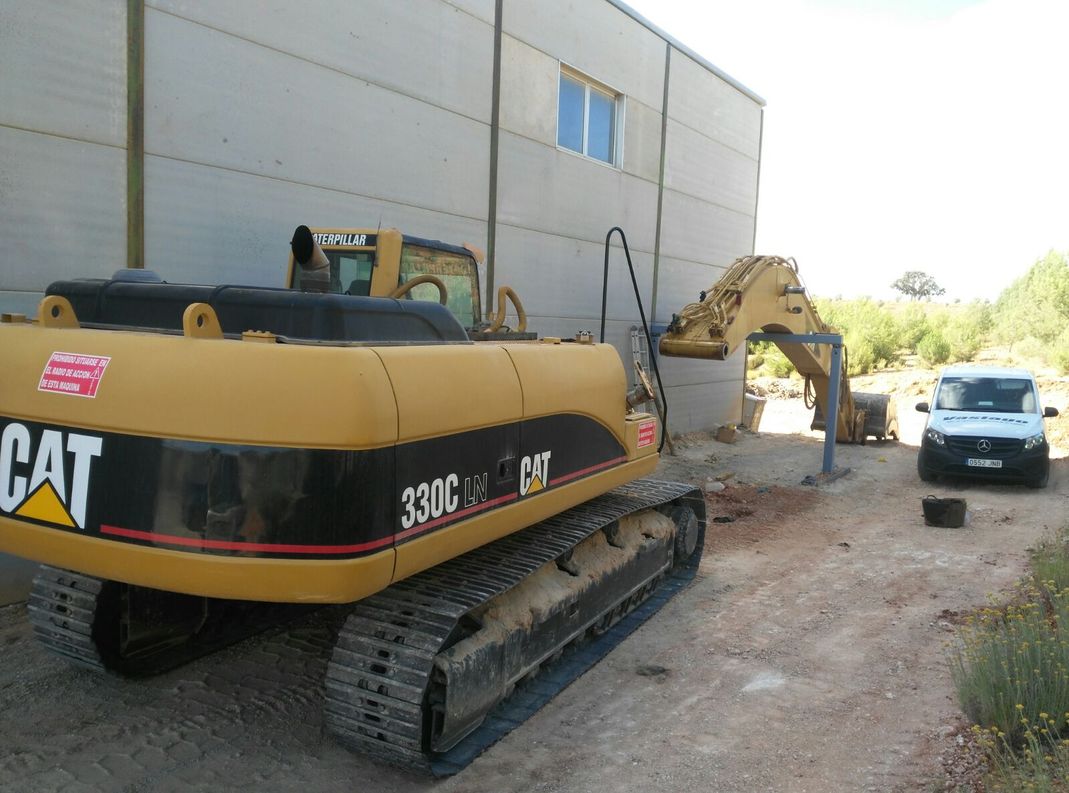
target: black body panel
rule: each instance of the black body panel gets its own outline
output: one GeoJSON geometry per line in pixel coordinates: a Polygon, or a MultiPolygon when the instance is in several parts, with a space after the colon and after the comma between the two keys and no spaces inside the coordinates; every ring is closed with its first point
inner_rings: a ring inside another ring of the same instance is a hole
{"type": "Polygon", "coordinates": [[[241,286],[211,286],[128,280],[78,279],[51,283],[45,294],[67,297],[81,323],[148,328],[181,331],[183,312],[190,303],[205,302],[215,310],[224,333],[239,334],[248,330],[265,331],[296,339],[342,342],[469,342],[466,331],[446,307],[431,302],[330,294],[303,293],[294,290],[241,286]]]}
{"type": "Polygon", "coordinates": [[[608,429],[591,419],[570,413],[499,425],[395,446],[364,450],[301,449],[163,439],[75,429],[0,418],[0,467],[5,477],[0,515],[91,536],[201,553],[296,558],[346,558],[366,555],[626,462],[626,451],[608,429]]]}

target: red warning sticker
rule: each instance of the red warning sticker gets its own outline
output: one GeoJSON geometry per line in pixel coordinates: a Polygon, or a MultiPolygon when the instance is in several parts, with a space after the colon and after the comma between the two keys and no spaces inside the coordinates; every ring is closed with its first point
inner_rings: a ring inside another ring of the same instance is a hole
{"type": "Polygon", "coordinates": [[[638,433],[637,446],[640,448],[654,444],[656,440],[656,422],[652,420],[640,423],[638,433]]]}
{"type": "Polygon", "coordinates": [[[91,398],[95,398],[106,368],[112,358],[61,352],[53,352],[43,371],[38,387],[39,391],[58,393],[91,398]]]}

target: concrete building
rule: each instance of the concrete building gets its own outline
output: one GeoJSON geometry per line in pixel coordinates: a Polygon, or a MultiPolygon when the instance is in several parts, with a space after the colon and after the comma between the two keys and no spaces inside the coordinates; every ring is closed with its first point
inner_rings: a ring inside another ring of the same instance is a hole
{"type": "MultiPolygon", "coordinates": [[[[68,0],[60,7],[28,0],[8,0],[0,19],[0,308],[31,313],[47,283],[63,277],[105,277],[126,265],[149,267],[171,282],[281,284],[293,226],[393,226],[420,237],[472,243],[488,250],[487,278],[516,288],[530,314],[530,326],[549,336],[599,327],[604,238],[613,225],[626,230],[648,316],[665,323],[738,256],[752,253],[764,101],[615,0],[431,0],[247,4],[156,0],[68,0]]],[[[674,432],[705,427],[740,417],[744,361],[740,355],[726,362],[662,361],[674,432]]],[[[630,330],[639,317],[621,251],[613,251],[606,338],[631,358],[630,330]]]]}

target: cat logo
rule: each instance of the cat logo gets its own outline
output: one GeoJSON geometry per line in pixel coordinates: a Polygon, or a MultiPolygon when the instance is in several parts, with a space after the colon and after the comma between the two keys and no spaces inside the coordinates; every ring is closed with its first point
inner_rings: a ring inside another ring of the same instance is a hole
{"type": "Polygon", "coordinates": [[[544,490],[548,485],[548,469],[551,452],[546,451],[542,453],[523,457],[520,466],[520,496],[544,490]]]}
{"type": "Polygon", "coordinates": [[[101,437],[43,429],[35,446],[30,429],[18,422],[11,422],[4,429],[0,439],[0,513],[11,515],[69,528],[85,529],[89,477],[93,458],[101,456],[102,442],[101,437]]]}

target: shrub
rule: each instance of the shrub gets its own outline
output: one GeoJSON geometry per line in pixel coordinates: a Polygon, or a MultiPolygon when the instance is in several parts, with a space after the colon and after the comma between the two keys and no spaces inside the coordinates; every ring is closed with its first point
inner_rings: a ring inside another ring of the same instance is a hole
{"type": "Polygon", "coordinates": [[[932,330],[928,318],[928,313],[923,305],[911,302],[900,315],[898,319],[899,333],[899,341],[902,347],[912,352],[916,352],[917,346],[924,336],[932,330]]]}
{"type": "Polygon", "coordinates": [[[876,355],[871,343],[866,338],[846,343],[847,351],[847,375],[852,376],[870,373],[875,367],[877,362],[876,355]]]}
{"type": "Polygon", "coordinates": [[[788,377],[795,372],[795,367],[781,350],[777,347],[773,347],[766,355],[765,360],[765,368],[771,376],[781,378],[788,377]]]}
{"type": "Polygon", "coordinates": [[[949,319],[943,331],[943,336],[949,344],[949,360],[956,361],[971,361],[982,346],[985,334],[982,318],[970,313],[958,313],[949,319]]]}
{"type": "Polygon", "coordinates": [[[952,674],[962,708],[974,723],[997,727],[1010,746],[1021,746],[1032,723],[1041,722],[1048,731],[1066,732],[1066,713],[1069,709],[1069,644],[1060,642],[1060,626],[1069,626],[1069,591],[1034,585],[1024,591],[1022,602],[999,608],[987,608],[965,625],[959,634],[960,643],[951,659],[952,674]],[[1050,726],[1045,723],[1051,717],[1055,720],[1050,726]]]}
{"type": "Polygon", "coordinates": [[[1069,635],[1069,533],[1065,528],[1055,537],[1042,541],[1032,553],[1033,578],[1021,586],[1010,605],[987,608],[966,619],[950,656],[951,672],[962,708],[972,721],[977,746],[983,751],[989,771],[989,790],[1066,790],[1054,781],[1065,779],[1069,763],[1069,635]]]}
{"type": "Polygon", "coordinates": [[[842,334],[850,357],[850,374],[862,374],[880,366],[886,366],[897,362],[902,348],[900,323],[896,321],[890,310],[866,298],[849,301],[818,301],[818,310],[823,320],[842,334]]]}
{"type": "Polygon", "coordinates": [[[1065,329],[1059,336],[1050,346],[1047,352],[1047,356],[1050,363],[1063,375],[1069,374],[1069,329],[1065,329]]]}
{"type": "Polygon", "coordinates": [[[936,366],[947,362],[951,355],[951,345],[940,332],[932,330],[918,343],[917,352],[923,361],[930,366],[936,366]]]}

